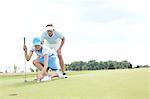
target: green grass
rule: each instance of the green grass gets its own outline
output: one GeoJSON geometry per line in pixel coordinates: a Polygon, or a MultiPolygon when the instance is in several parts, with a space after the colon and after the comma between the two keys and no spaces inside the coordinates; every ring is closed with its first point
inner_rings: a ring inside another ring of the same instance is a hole
{"type": "Polygon", "coordinates": [[[27,80],[29,81],[26,83],[24,83],[23,75],[19,75],[9,76],[1,75],[0,78],[0,98],[3,99],[150,99],[150,69],[132,69],[126,70],[128,69],[124,70],[113,70],[93,71],[88,71],[72,72],[68,72],[69,78],[67,79],[52,79],[54,80],[48,82],[36,83],[33,79],[35,75],[36,74],[29,74],[27,80]]]}

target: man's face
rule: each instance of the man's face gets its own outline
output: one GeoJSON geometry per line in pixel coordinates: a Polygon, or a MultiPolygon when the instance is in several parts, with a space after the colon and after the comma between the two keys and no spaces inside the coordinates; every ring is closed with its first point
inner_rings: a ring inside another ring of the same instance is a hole
{"type": "Polygon", "coordinates": [[[41,49],[41,45],[35,45],[35,50],[39,50],[38,51],[41,49]]]}
{"type": "Polygon", "coordinates": [[[48,35],[51,36],[53,35],[53,30],[47,30],[48,35]]]}
{"type": "Polygon", "coordinates": [[[48,35],[51,36],[53,35],[53,27],[49,26],[47,27],[46,27],[48,35]]]}

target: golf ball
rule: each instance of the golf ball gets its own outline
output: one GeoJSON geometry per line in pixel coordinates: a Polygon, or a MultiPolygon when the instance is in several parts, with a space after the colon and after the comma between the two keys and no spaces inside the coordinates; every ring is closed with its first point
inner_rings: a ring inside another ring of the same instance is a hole
{"type": "Polygon", "coordinates": [[[38,81],[37,79],[37,83],[40,83],[39,79],[38,81]]]}

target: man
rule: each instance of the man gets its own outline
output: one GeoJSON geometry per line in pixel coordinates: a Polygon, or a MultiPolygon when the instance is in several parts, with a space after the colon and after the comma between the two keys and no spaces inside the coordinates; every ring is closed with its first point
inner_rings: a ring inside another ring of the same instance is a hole
{"type": "Polygon", "coordinates": [[[59,32],[55,31],[52,24],[50,24],[46,26],[46,32],[42,33],[41,39],[42,43],[43,44],[44,44],[44,40],[46,40],[46,43],[45,44],[51,49],[55,49],[57,53],[59,61],[59,62],[61,69],[62,72],[66,79],[68,77],[64,71],[65,71],[65,68],[63,59],[62,55],[61,50],[63,46],[65,41],[65,37],[59,32]]]}
{"type": "Polygon", "coordinates": [[[33,46],[30,50],[29,54],[28,54],[26,45],[23,46],[23,48],[25,52],[25,57],[28,62],[31,58],[33,54],[34,51],[37,55],[37,57],[33,62],[33,64],[41,71],[37,76],[37,82],[44,81],[48,81],[52,79],[50,78],[57,77],[63,78],[65,77],[61,74],[57,72],[53,72],[51,76],[48,75],[48,69],[54,70],[55,71],[59,70],[59,67],[56,62],[56,52],[53,50],[48,49],[50,48],[46,48],[46,47],[41,45],[41,41],[40,38],[37,37],[33,39],[33,46]]]}

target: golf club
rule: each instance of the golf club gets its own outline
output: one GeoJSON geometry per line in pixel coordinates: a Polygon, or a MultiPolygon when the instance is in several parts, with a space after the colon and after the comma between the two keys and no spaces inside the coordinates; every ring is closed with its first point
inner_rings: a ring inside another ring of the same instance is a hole
{"type": "MultiPolygon", "coordinates": [[[[26,77],[26,60],[24,56],[24,82],[27,82],[26,77]]],[[[24,38],[24,46],[25,44],[25,36],[24,38]]]]}

